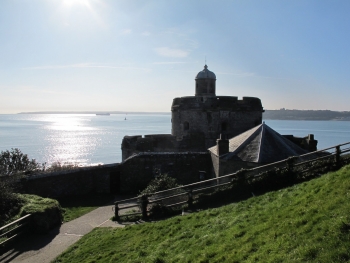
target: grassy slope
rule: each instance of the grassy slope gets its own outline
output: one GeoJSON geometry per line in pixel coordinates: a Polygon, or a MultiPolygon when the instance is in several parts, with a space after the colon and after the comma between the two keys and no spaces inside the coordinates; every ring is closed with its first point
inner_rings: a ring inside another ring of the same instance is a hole
{"type": "Polygon", "coordinates": [[[337,172],[328,174],[320,178],[282,190],[273,192],[238,203],[196,213],[184,217],[179,216],[156,223],[149,223],[127,227],[123,229],[111,229],[97,228],[74,245],[58,258],[55,262],[345,262],[350,260],[350,165],[337,172]]]}

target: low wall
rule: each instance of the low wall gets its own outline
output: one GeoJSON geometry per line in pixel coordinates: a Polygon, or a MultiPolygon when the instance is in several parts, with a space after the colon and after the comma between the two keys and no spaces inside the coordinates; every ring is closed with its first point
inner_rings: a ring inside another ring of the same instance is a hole
{"type": "Polygon", "coordinates": [[[30,194],[34,194],[45,197],[57,197],[88,194],[93,193],[118,193],[119,189],[120,163],[111,164],[88,167],[84,167],[74,170],[57,172],[46,174],[31,175],[22,181],[22,192],[30,194]]]}
{"type": "Polygon", "coordinates": [[[121,164],[120,181],[121,186],[120,191],[122,193],[132,193],[137,194],[147,186],[149,182],[159,174],[167,174],[172,177],[177,179],[178,183],[184,185],[200,181],[199,171],[202,171],[206,172],[206,178],[201,179],[208,179],[213,177],[212,166],[209,153],[205,152],[168,153],[163,153],[151,152],[149,153],[140,153],[127,159],[121,164]]]}

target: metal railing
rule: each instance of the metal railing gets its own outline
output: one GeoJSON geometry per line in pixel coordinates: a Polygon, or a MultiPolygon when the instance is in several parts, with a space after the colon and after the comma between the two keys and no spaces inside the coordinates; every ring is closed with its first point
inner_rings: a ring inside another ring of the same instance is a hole
{"type": "MultiPolygon", "coordinates": [[[[140,216],[144,219],[148,218],[148,213],[151,207],[157,205],[168,208],[171,207],[187,205],[188,209],[192,209],[194,200],[197,200],[199,193],[210,193],[221,187],[236,184],[251,182],[261,179],[269,172],[278,170],[291,171],[298,174],[300,180],[309,176],[306,174],[312,172],[322,174],[326,163],[333,165],[335,168],[340,167],[343,154],[350,152],[350,141],[339,145],[297,156],[293,156],[281,161],[249,169],[243,170],[233,173],[203,181],[198,182],[154,193],[149,195],[145,195],[115,202],[115,220],[119,221],[122,216],[140,216]]],[[[346,159],[350,162],[350,157],[346,159]]]]}
{"type": "Polygon", "coordinates": [[[0,251],[2,252],[8,249],[10,245],[14,241],[20,236],[28,230],[29,222],[30,222],[31,214],[28,214],[0,228],[0,251]]]}

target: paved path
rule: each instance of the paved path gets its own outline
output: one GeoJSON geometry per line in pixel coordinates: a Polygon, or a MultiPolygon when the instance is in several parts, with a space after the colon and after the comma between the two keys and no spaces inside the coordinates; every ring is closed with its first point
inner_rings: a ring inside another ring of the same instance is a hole
{"type": "Polygon", "coordinates": [[[125,227],[125,226],[112,221],[110,219],[114,214],[113,205],[108,205],[98,208],[89,213],[69,222],[63,224],[59,227],[55,228],[45,235],[31,236],[17,244],[16,244],[14,249],[0,256],[0,263],[7,263],[12,262],[17,263],[49,263],[55,258],[63,252],[71,245],[78,241],[82,236],[90,232],[96,227],[125,227]]]}

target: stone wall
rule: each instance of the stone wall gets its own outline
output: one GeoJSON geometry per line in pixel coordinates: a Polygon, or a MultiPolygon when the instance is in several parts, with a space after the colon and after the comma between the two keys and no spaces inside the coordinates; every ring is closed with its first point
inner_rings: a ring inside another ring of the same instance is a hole
{"type": "Polygon", "coordinates": [[[237,160],[230,160],[220,159],[216,154],[212,153],[211,154],[211,160],[213,164],[213,169],[216,177],[218,177],[234,173],[242,169],[249,169],[260,166],[261,164],[250,162],[245,162],[237,160]]]}
{"type": "Polygon", "coordinates": [[[150,153],[141,153],[128,158],[121,166],[121,178],[120,176],[121,193],[133,193],[137,194],[147,186],[149,182],[159,174],[166,174],[177,179],[178,183],[184,185],[200,181],[199,171],[203,171],[206,172],[206,179],[213,178],[213,171],[209,153],[205,152],[173,153],[160,153],[152,152],[150,153]]]}
{"type": "Polygon", "coordinates": [[[197,152],[206,151],[205,144],[205,139],[202,133],[197,134],[193,133],[181,139],[169,134],[165,134],[145,135],[143,138],[141,135],[131,136],[124,136],[122,143],[122,161],[126,160],[126,159],[135,154],[146,152],[189,152],[187,151],[197,152]]]}
{"type": "Polygon", "coordinates": [[[227,138],[231,138],[256,126],[262,123],[262,116],[263,110],[260,99],[251,97],[243,97],[243,100],[238,100],[237,97],[223,96],[204,97],[196,96],[187,97],[175,98],[172,105],[172,135],[176,136],[178,139],[182,139],[192,133],[202,133],[205,138],[205,143],[204,148],[207,149],[214,145],[222,133],[227,138]]]}
{"type": "Polygon", "coordinates": [[[83,167],[76,170],[57,172],[46,174],[33,175],[22,181],[22,191],[29,194],[35,194],[44,197],[57,197],[88,194],[97,193],[116,193],[119,189],[120,164],[112,164],[89,167],[83,167]]]}

